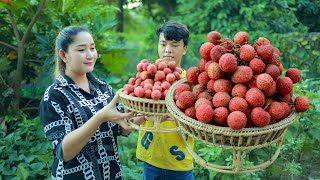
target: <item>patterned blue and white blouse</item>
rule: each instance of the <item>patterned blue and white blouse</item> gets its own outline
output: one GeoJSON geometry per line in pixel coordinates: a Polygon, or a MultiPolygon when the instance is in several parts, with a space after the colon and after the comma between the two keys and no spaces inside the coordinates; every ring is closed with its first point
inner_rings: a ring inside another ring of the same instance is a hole
{"type": "MultiPolygon", "coordinates": [[[[64,74],[60,74],[52,85],[46,90],[40,105],[40,118],[44,128],[45,135],[52,145],[54,157],[52,169],[52,175],[57,179],[68,179],[72,180],[89,179],[105,180],[112,179],[123,179],[120,167],[120,162],[118,154],[117,137],[120,133],[120,129],[117,124],[110,122],[103,123],[96,131],[87,144],[75,158],[66,162],[62,159],[62,141],[65,135],[80,127],[99,110],[111,102],[114,96],[113,88],[103,81],[96,78],[90,72],[87,76],[89,80],[90,88],[90,94],[75,85],[74,81],[64,74]]],[[[119,104],[117,106],[118,111],[123,112],[123,106],[119,104]]]]}

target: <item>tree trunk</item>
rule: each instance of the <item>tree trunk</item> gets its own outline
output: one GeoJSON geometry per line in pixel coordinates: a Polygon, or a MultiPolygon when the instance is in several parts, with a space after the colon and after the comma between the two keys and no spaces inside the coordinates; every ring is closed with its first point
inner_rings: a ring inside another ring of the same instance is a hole
{"type": "Polygon", "coordinates": [[[24,48],[24,44],[23,44],[20,42],[18,46],[18,51],[17,53],[18,57],[17,68],[15,73],[16,73],[15,77],[14,92],[13,108],[14,110],[18,110],[19,109],[20,99],[21,86],[23,71],[24,57],[25,53],[24,48]]]}
{"type": "Polygon", "coordinates": [[[118,0],[118,5],[119,11],[117,13],[117,18],[118,22],[117,27],[117,32],[124,32],[123,23],[124,23],[124,19],[123,4],[123,0],[118,0]]]}

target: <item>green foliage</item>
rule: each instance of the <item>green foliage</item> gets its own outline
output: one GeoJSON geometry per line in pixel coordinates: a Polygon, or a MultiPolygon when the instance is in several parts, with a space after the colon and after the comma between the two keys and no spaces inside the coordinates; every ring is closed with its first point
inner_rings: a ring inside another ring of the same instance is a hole
{"type": "Polygon", "coordinates": [[[44,178],[50,179],[52,160],[52,152],[51,147],[44,136],[43,129],[41,124],[39,118],[32,119],[28,119],[22,114],[21,116],[11,117],[6,117],[12,120],[16,119],[17,123],[17,127],[14,132],[11,133],[7,136],[1,138],[0,143],[0,172],[1,170],[0,179],[9,179],[46,179],[44,178]]]}

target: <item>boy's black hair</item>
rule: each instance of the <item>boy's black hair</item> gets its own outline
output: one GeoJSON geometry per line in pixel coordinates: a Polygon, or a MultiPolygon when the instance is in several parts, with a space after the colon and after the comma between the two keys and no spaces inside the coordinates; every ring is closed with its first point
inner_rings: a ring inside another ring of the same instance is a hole
{"type": "Polygon", "coordinates": [[[184,44],[184,46],[187,46],[188,44],[189,35],[189,31],[187,27],[183,24],[175,21],[168,21],[158,26],[156,33],[159,42],[159,37],[161,33],[164,33],[164,36],[166,40],[173,40],[178,41],[183,40],[184,44]]]}

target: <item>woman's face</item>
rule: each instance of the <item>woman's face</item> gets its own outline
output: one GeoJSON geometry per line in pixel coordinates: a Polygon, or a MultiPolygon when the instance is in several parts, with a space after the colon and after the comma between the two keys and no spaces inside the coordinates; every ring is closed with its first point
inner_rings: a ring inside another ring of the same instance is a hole
{"type": "Polygon", "coordinates": [[[187,46],[184,46],[184,44],[183,40],[178,41],[170,40],[166,40],[163,33],[162,32],[159,36],[158,47],[158,54],[160,58],[167,62],[171,61],[175,61],[178,67],[180,66],[180,64],[182,57],[186,52],[187,48],[187,46]]]}
{"type": "Polygon", "coordinates": [[[68,52],[65,53],[65,57],[64,61],[66,64],[66,74],[71,75],[80,75],[80,76],[93,71],[94,67],[97,57],[97,53],[93,39],[91,35],[87,32],[80,32],[75,36],[74,37],[74,41],[73,43],[69,45],[68,52]]]}

